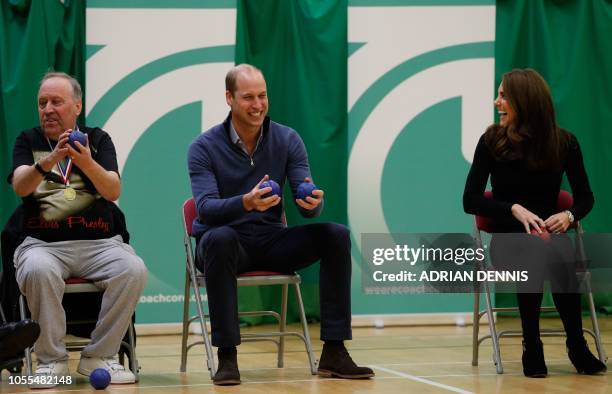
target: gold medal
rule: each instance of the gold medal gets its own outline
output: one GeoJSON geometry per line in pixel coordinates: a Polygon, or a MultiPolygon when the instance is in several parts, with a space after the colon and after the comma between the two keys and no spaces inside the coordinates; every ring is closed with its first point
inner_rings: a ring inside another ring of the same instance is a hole
{"type": "Polygon", "coordinates": [[[75,200],[77,194],[75,190],[71,187],[69,186],[64,189],[64,198],[69,201],[75,200]]]}

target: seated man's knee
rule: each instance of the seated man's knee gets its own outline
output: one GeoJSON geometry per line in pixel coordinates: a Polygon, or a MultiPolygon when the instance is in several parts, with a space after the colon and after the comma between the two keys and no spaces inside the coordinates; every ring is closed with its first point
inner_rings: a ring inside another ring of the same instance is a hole
{"type": "Polygon", "coordinates": [[[197,261],[198,268],[202,270],[206,264],[206,270],[211,271],[211,264],[218,260],[217,257],[222,257],[223,261],[223,265],[227,268],[236,261],[230,257],[234,256],[240,245],[240,241],[237,232],[229,226],[221,226],[209,230],[202,238],[198,246],[197,261]]]}
{"type": "Polygon", "coordinates": [[[221,255],[230,255],[237,249],[240,242],[237,231],[232,228],[227,226],[220,227],[216,227],[211,229],[203,236],[199,246],[199,252],[206,256],[210,256],[218,254],[221,255]]]}
{"type": "Polygon", "coordinates": [[[326,223],[326,238],[330,240],[330,242],[334,242],[338,246],[350,246],[350,233],[349,229],[345,226],[341,224],[333,223],[326,223]]]}
{"type": "Polygon", "coordinates": [[[210,230],[206,241],[206,248],[218,248],[222,249],[229,248],[235,248],[238,244],[239,240],[237,232],[229,226],[222,226],[210,230]]]}
{"type": "Polygon", "coordinates": [[[130,277],[141,282],[146,282],[147,274],[148,276],[148,271],[144,262],[140,257],[136,255],[132,255],[127,263],[127,269],[129,272],[130,277]]]}
{"type": "Polygon", "coordinates": [[[17,268],[17,273],[18,279],[24,280],[35,279],[37,280],[50,278],[61,279],[61,269],[58,265],[57,261],[45,251],[40,249],[32,249],[21,255],[17,268]]]}
{"type": "Polygon", "coordinates": [[[118,253],[116,262],[113,266],[113,272],[112,276],[120,276],[124,278],[135,285],[142,284],[143,287],[147,277],[147,268],[143,261],[135,252],[131,246],[124,244],[121,249],[118,248],[116,253],[118,253]]]}

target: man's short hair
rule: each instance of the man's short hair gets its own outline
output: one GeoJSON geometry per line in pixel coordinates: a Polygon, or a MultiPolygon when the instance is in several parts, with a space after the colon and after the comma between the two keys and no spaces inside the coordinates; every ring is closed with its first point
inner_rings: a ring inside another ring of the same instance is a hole
{"type": "Polygon", "coordinates": [[[233,96],[236,90],[237,78],[241,73],[252,72],[257,72],[263,75],[263,72],[255,66],[248,64],[244,63],[235,66],[228,71],[225,78],[225,86],[226,90],[230,92],[233,96]]]}
{"type": "Polygon", "coordinates": [[[54,78],[62,78],[68,81],[72,88],[73,94],[73,98],[77,101],[82,101],[82,90],[80,85],[78,81],[73,77],[67,73],[54,71],[48,71],[43,77],[40,82],[39,89],[43,83],[49,79],[54,78]]]}

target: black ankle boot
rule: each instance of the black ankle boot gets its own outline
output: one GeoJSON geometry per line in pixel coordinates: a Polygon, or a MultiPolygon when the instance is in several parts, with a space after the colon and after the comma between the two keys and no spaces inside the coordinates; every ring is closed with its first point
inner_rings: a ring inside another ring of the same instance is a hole
{"type": "Polygon", "coordinates": [[[21,359],[25,348],[32,346],[38,337],[40,332],[40,328],[38,324],[30,319],[26,319],[18,322],[7,323],[0,326],[0,360],[21,359]]]}
{"type": "Polygon", "coordinates": [[[589,349],[587,344],[583,337],[578,340],[574,341],[567,340],[566,345],[567,343],[568,355],[570,360],[576,369],[578,373],[592,375],[603,373],[607,370],[607,366],[594,356],[589,349]]]}
{"type": "Polygon", "coordinates": [[[523,351],[522,358],[523,372],[526,377],[539,378],[543,378],[547,376],[547,369],[544,358],[542,341],[538,340],[535,342],[529,343],[523,342],[523,351]]]}
{"type": "Polygon", "coordinates": [[[375,375],[372,369],[365,367],[360,367],[356,365],[350,356],[344,345],[341,342],[332,344],[324,343],[322,352],[318,367],[318,375],[325,377],[336,377],[350,379],[370,378],[375,375]]]}
{"type": "Polygon", "coordinates": [[[218,368],[216,373],[213,378],[213,383],[216,385],[237,385],[241,383],[239,370],[237,364],[237,351],[235,347],[230,347],[226,348],[218,348],[218,368]]]}

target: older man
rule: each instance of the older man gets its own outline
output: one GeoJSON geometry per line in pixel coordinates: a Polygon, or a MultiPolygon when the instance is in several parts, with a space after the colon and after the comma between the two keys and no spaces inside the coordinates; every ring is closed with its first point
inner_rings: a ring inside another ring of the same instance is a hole
{"type": "MultiPolygon", "coordinates": [[[[272,179],[282,186],[287,179],[294,197],[301,182],[311,182],[311,176],[305,147],[299,135],[290,128],[272,121],[267,117],[268,101],[265,79],[261,71],[252,66],[244,64],[231,68],[226,77],[226,101],[232,111],[225,121],[202,134],[194,140],[189,150],[188,162],[192,188],[199,216],[194,223],[194,234],[198,239],[197,266],[206,273],[206,284],[212,328],[212,343],[218,347],[219,368],[212,381],[219,385],[240,384],[236,346],[240,343],[239,324],[237,312],[237,275],[246,271],[260,270],[290,273],[320,261],[321,338],[324,344],[318,371],[321,376],[348,378],[367,378],[375,375],[370,368],[356,366],[344,346],[343,341],[351,338],[351,318],[350,295],[351,265],[349,231],[343,226],[332,223],[318,223],[287,228],[283,225],[281,197],[274,195],[268,196],[272,187],[259,188],[262,181],[272,179]]],[[[312,195],[295,201],[302,215],[308,218],[318,216],[323,206],[323,190],[315,190],[312,195]]]]}
{"type": "Polygon", "coordinates": [[[120,195],[121,187],[115,150],[109,134],[98,128],[80,127],[80,131],[87,136],[83,142],[68,143],[71,131],[79,129],[76,120],[82,109],[81,88],[74,78],[64,73],[52,72],[43,76],[38,95],[38,107],[40,126],[22,132],[17,138],[13,153],[13,170],[8,179],[17,195],[23,198],[24,211],[23,230],[27,237],[17,248],[14,255],[17,282],[26,299],[33,318],[40,324],[41,334],[34,347],[38,362],[35,374],[45,378],[33,379],[37,388],[53,387],[56,380],[46,377],[68,375],[68,355],[63,341],[66,331],[65,313],[61,305],[65,279],[74,276],[90,280],[105,290],[97,324],[91,335],[91,341],[83,351],[77,371],[85,376],[98,367],[106,369],[111,373],[111,383],[133,383],[136,377],[117,362],[116,355],[146,281],[146,269],[143,262],[129,245],[124,243],[120,233],[121,225],[109,207],[120,195]]]}

